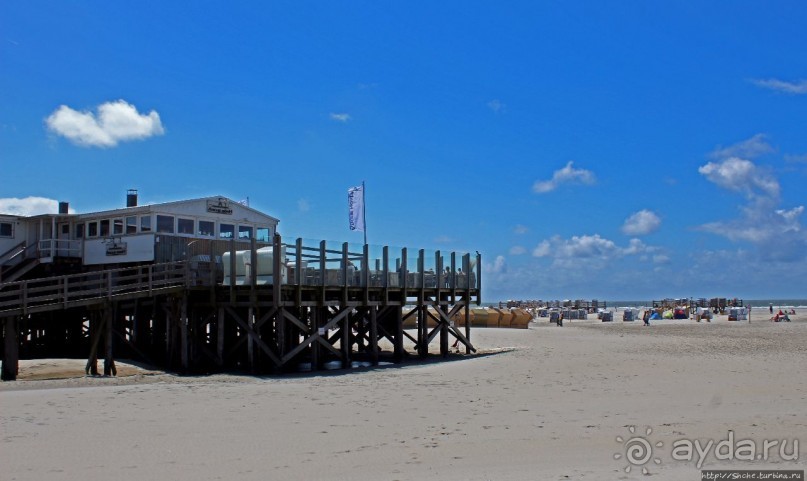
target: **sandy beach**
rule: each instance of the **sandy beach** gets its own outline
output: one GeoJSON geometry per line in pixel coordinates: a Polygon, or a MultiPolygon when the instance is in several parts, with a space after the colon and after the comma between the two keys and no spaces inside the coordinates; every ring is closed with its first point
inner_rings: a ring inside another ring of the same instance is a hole
{"type": "Polygon", "coordinates": [[[224,376],[182,377],[120,364],[118,378],[83,377],[83,361],[22,361],[21,381],[0,383],[1,476],[3,480],[280,479],[421,480],[643,479],[643,467],[656,480],[698,480],[702,469],[806,469],[807,453],[801,445],[793,462],[794,440],[807,444],[807,310],[800,308],[790,323],[771,323],[760,308],[752,313],[752,321],[730,322],[723,316],[710,323],[667,319],[645,327],[639,322],[602,323],[595,319],[567,322],[561,329],[540,318],[529,330],[473,329],[473,343],[488,354],[450,360],[277,377],[224,376]],[[673,457],[673,443],[689,440],[716,443],[730,438],[758,443],[761,454],[763,440],[786,440],[783,460],[777,447],[770,449],[768,459],[717,459],[715,450],[690,460],[673,457]],[[650,447],[644,464],[629,462],[628,439],[639,437],[650,447]]]}

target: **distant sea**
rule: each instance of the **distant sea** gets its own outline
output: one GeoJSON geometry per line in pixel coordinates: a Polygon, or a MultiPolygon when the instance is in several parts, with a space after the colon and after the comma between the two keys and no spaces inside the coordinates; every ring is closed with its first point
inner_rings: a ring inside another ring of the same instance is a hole
{"type": "MultiPolygon", "coordinates": [[[[775,307],[796,307],[807,308],[807,299],[802,298],[800,299],[742,299],[744,305],[754,307],[768,307],[771,303],[775,307]]],[[[637,307],[648,306],[652,304],[652,300],[617,300],[613,301],[600,299],[601,304],[604,300],[608,308],[619,307],[637,307]]],[[[498,307],[499,302],[483,302],[484,306],[498,307]]],[[[662,299],[654,299],[658,301],[662,299]]],[[[505,303],[506,301],[501,301],[505,303]]]]}

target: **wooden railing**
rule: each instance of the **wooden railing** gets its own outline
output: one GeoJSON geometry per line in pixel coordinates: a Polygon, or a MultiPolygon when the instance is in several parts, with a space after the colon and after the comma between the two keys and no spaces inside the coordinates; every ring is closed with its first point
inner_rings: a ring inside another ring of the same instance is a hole
{"type": "Polygon", "coordinates": [[[188,278],[187,264],[183,262],[168,263],[134,267],[55,277],[35,279],[0,284],[0,312],[19,312],[23,314],[32,310],[40,311],[65,308],[77,305],[84,305],[101,300],[125,297],[144,297],[152,295],[156,291],[185,286],[188,278]]]}

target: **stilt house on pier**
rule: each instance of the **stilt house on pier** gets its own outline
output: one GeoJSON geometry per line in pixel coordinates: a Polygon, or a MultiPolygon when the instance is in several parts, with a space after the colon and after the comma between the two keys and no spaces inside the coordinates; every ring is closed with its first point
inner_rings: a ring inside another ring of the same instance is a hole
{"type": "Polygon", "coordinates": [[[217,196],[139,206],[136,191],[128,191],[126,207],[93,213],[71,213],[67,203],[61,202],[57,213],[31,216],[0,214],[0,320],[2,324],[2,379],[16,379],[19,358],[87,357],[87,373],[97,373],[96,361],[103,356],[105,374],[115,374],[114,357],[132,358],[178,372],[208,372],[218,370],[246,370],[250,372],[282,372],[301,368],[320,369],[335,363],[350,369],[354,361],[375,364],[386,355],[395,363],[405,359],[410,341],[419,357],[428,356],[431,341],[439,338],[439,353],[449,355],[449,336],[469,352],[476,351],[470,341],[470,306],[481,304],[481,256],[462,252],[446,252],[296,239],[285,243],[277,231],[278,219],[222,196],[217,196]],[[414,319],[417,332],[410,335],[403,326],[414,319]],[[379,342],[385,340],[392,349],[385,354],[379,342]]]}

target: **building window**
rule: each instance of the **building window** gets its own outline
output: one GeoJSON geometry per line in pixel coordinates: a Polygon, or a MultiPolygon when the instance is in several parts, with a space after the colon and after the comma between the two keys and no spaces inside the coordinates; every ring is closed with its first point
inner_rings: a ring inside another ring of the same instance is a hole
{"type": "Polygon", "coordinates": [[[238,238],[239,240],[244,239],[251,239],[253,236],[253,227],[251,226],[239,225],[238,232],[238,238]]]}
{"type": "Polygon", "coordinates": [[[174,216],[157,215],[156,224],[156,231],[160,233],[174,233],[174,216]]]}
{"type": "Polygon", "coordinates": [[[235,232],[235,226],[231,224],[226,224],[222,223],[219,227],[219,237],[226,239],[233,239],[235,232]]]}
{"type": "Polygon", "coordinates": [[[81,239],[84,237],[85,225],[86,224],[80,223],[76,225],[76,239],[81,239]]]}
{"type": "Polygon", "coordinates": [[[107,219],[100,221],[100,236],[102,237],[109,236],[110,230],[110,221],[107,219]]]}
{"type": "Polygon", "coordinates": [[[13,224],[11,223],[5,222],[1,222],[0,225],[0,237],[4,237],[8,238],[13,237],[13,224]]]}
{"type": "Polygon", "coordinates": [[[123,219],[121,218],[115,218],[117,219],[113,219],[113,235],[122,235],[124,231],[123,226],[123,219]]]}
{"type": "Polygon", "coordinates": [[[198,224],[199,228],[198,235],[203,236],[208,236],[213,237],[215,234],[215,222],[209,221],[200,220],[198,224]]]}
{"type": "Polygon", "coordinates": [[[271,237],[271,229],[266,227],[258,227],[256,231],[257,232],[256,236],[256,240],[260,242],[269,242],[271,237]]]}
{"type": "Polygon", "coordinates": [[[152,227],[151,216],[142,216],[141,219],[140,231],[143,232],[150,232],[152,231],[152,227]]]}
{"type": "Polygon", "coordinates": [[[88,237],[97,237],[98,235],[98,223],[94,221],[88,223],[88,237]]]}
{"type": "Polygon", "coordinates": [[[68,224],[63,224],[61,227],[61,234],[69,237],[70,229],[70,225],[68,224]]]}
{"type": "Polygon", "coordinates": [[[190,219],[178,218],[177,223],[177,234],[183,234],[194,235],[194,220],[190,219]]]}
{"type": "Polygon", "coordinates": [[[137,217],[135,216],[128,216],[130,217],[126,217],[125,224],[126,222],[126,234],[128,235],[137,233],[137,217]]]}

